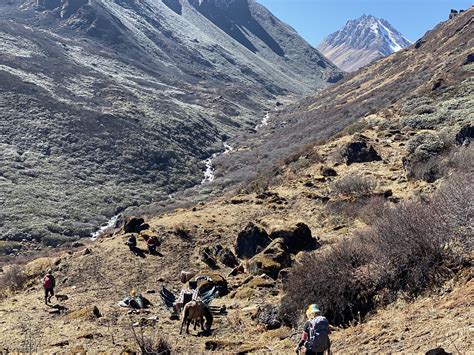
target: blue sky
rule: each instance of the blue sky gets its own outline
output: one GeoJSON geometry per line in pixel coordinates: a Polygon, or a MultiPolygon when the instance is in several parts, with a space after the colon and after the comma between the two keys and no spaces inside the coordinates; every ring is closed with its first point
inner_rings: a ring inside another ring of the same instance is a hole
{"type": "Polygon", "coordinates": [[[311,45],[316,46],[326,36],[342,27],[348,20],[357,18],[364,14],[370,14],[385,19],[411,41],[415,41],[421,37],[438,23],[447,19],[451,8],[458,9],[467,9],[473,4],[472,0],[256,0],[273,12],[276,16],[296,29],[311,45]]]}

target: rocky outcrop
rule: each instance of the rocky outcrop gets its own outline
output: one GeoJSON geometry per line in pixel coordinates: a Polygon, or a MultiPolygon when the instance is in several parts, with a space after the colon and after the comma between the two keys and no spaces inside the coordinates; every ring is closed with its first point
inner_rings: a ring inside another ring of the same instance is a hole
{"type": "Polygon", "coordinates": [[[218,268],[217,262],[214,257],[211,248],[207,247],[206,247],[202,249],[201,250],[199,254],[200,258],[201,261],[213,270],[218,268]]]}
{"type": "Polygon", "coordinates": [[[251,222],[239,233],[236,243],[235,250],[237,256],[242,259],[246,259],[250,258],[254,256],[271,243],[271,239],[266,231],[262,228],[251,222]]]}
{"type": "Polygon", "coordinates": [[[131,217],[126,220],[123,228],[125,233],[138,233],[149,228],[149,225],[145,223],[144,219],[142,218],[131,217]]]}
{"type": "Polygon", "coordinates": [[[460,145],[469,145],[472,139],[474,139],[474,126],[470,124],[466,124],[468,125],[463,126],[456,135],[455,139],[457,144],[460,145]]]}
{"type": "Polygon", "coordinates": [[[268,330],[277,329],[281,327],[282,323],[280,315],[279,308],[275,306],[270,305],[266,305],[265,307],[259,308],[256,314],[252,318],[259,324],[263,325],[267,331],[268,330]]]}
{"type": "Polygon", "coordinates": [[[216,259],[224,265],[228,267],[233,268],[240,264],[238,260],[234,254],[229,248],[225,248],[218,244],[218,245],[214,246],[213,249],[213,253],[216,259]]]}
{"type": "Polygon", "coordinates": [[[450,20],[456,17],[459,13],[457,10],[453,9],[451,9],[450,12],[449,16],[449,20],[450,20]]]}
{"type": "Polygon", "coordinates": [[[337,176],[337,173],[335,169],[329,167],[323,166],[320,168],[320,172],[322,176],[327,177],[333,177],[337,176]]]}
{"type": "Polygon", "coordinates": [[[262,252],[250,259],[248,266],[250,274],[258,275],[265,274],[276,280],[278,278],[279,271],[290,266],[291,264],[291,257],[284,238],[276,239],[269,245],[262,252]]]}
{"type": "Polygon", "coordinates": [[[366,140],[362,138],[355,137],[355,139],[343,146],[341,151],[341,155],[344,161],[348,165],[355,163],[362,163],[376,161],[381,161],[382,159],[380,156],[370,143],[366,140]]]}
{"type": "Polygon", "coordinates": [[[310,251],[315,249],[320,246],[316,239],[312,235],[310,228],[306,224],[302,223],[299,223],[292,227],[280,230],[277,230],[271,233],[270,238],[273,240],[280,238],[283,238],[285,246],[289,252],[295,254],[301,251],[310,251]]]}

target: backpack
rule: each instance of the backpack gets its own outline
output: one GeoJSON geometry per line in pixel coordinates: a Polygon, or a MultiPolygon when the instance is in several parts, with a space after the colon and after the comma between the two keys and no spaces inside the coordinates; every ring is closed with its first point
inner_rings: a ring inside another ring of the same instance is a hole
{"type": "Polygon", "coordinates": [[[46,275],[43,280],[43,285],[45,289],[52,289],[53,287],[53,281],[49,275],[46,275]]]}
{"type": "Polygon", "coordinates": [[[323,352],[329,349],[329,338],[328,334],[329,330],[329,324],[326,318],[322,316],[318,316],[311,320],[310,322],[309,337],[307,342],[305,346],[314,352],[323,352]]]}

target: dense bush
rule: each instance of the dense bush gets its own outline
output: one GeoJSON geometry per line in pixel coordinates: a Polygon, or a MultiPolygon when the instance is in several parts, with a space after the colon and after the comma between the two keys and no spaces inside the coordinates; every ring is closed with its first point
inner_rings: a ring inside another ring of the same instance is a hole
{"type": "Polygon", "coordinates": [[[372,224],[370,228],[362,231],[322,253],[309,254],[294,268],[284,284],[285,295],[282,301],[281,309],[283,317],[288,323],[295,324],[298,320],[302,310],[310,303],[318,303],[331,323],[345,325],[360,313],[362,317],[377,305],[392,301],[401,291],[408,296],[416,296],[428,287],[438,284],[451,276],[468,260],[465,256],[472,250],[472,227],[473,211],[471,205],[474,196],[472,182],[467,174],[453,178],[427,202],[418,201],[399,204],[396,208],[386,209],[372,224]]]}

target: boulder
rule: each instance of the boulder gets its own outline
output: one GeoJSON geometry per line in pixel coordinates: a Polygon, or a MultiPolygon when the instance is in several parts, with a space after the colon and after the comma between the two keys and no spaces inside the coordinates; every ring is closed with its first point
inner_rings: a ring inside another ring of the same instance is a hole
{"type": "Polygon", "coordinates": [[[131,217],[126,220],[124,224],[124,232],[127,233],[138,233],[149,228],[149,225],[144,223],[144,219],[142,218],[131,217]]]}
{"type": "Polygon", "coordinates": [[[76,241],[72,243],[71,246],[73,248],[78,248],[84,246],[84,244],[80,242],[76,241]]]}
{"type": "Polygon", "coordinates": [[[254,256],[270,244],[271,240],[266,231],[262,228],[250,222],[239,234],[237,238],[235,249],[236,255],[240,258],[251,258],[254,256]]]}
{"type": "Polygon", "coordinates": [[[354,163],[360,163],[376,161],[381,161],[382,159],[375,149],[364,139],[357,138],[343,146],[341,154],[346,164],[350,165],[354,163]]]}
{"type": "Polygon", "coordinates": [[[204,247],[206,248],[201,249],[200,254],[200,260],[207,265],[212,269],[216,269],[218,268],[217,261],[214,259],[212,251],[209,247],[204,247]]]}
{"type": "Polygon", "coordinates": [[[101,313],[98,308],[97,306],[93,305],[92,306],[88,306],[81,308],[66,315],[66,318],[70,320],[73,319],[86,319],[93,320],[102,317],[101,313]]]}
{"type": "Polygon", "coordinates": [[[283,238],[285,245],[290,253],[296,254],[301,251],[309,251],[317,249],[320,245],[315,238],[313,238],[310,228],[306,224],[302,223],[298,223],[293,227],[287,229],[281,230],[277,230],[271,233],[270,239],[275,240],[279,238],[283,238]]]}
{"type": "Polygon", "coordinates": [[[451,353],[446,352],[443,348],[439,347],[437,348],[431,349],[426,352],[425,354],[428,355],[450,355],[451,353]]]}
{"type": "Polygon", "coordinates": [[[278,307],[270,305],[266,305],[265,307],[259,308],[256,314],[251,318],[259,324],[263,325],[266,330],[271,330],[280,328],[282,326],[282,322],[280,318],[280,315],[278,307]]]}
{"type": "Polygon", "coordinates": [[[464,62],[463,61],[463,65],[467,65],[473,63],[474,61],[474,53],[469,53],[471,54],[468,54],[464,62]]]}
{"type": "Polygon", "coordinates": [[[291,264],[291,257],[284,238],[276,239],[264,249],[264,251],[250,259],[248,268],[250,273],[254,275],[258,275],[265,274],[276,280],[278,278],[279,271],[290,266],[291,264]]]}
{"type": "Polygon", "coordinates": [[[320,168],[320,172],[322,176],[327,177],[332,177],[337,176],[337,173],[335,169],[329,167],[323,166],[320,168]]]}
{"type": "Polygon", "coordinates": [[[234,254],[229,248],[225,248],[220,245],[217,245],[213,247],[213,253],[216,259],[224,265],[228,267],[233,268],[240,264],[238,260],[234,254]]]}
{"type": "Polygon", "coordinates": [[[455,140],[456,138],[456,143],[460,145],[469,145],[471,140],[474,138],[474,126],[468,124],[464,126],[463,126],[456,135],[455,140]]]}
{"type": "Polygon", "coordinates": [[[180,274],[180,280],[182,284],[186,283],[190,280],[195,276],[196,276],[197,272],[198,271],[192,270],[182,270],[180,274]]]}

